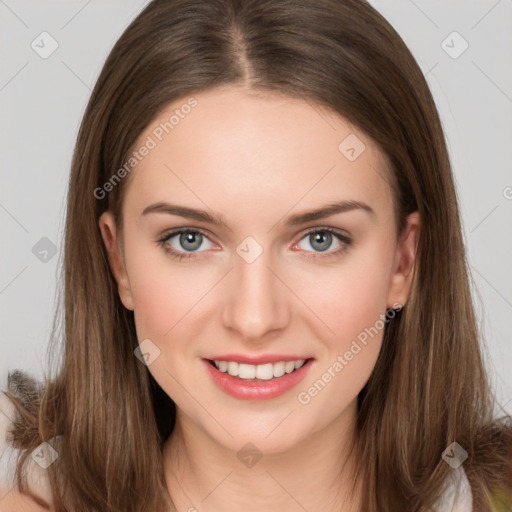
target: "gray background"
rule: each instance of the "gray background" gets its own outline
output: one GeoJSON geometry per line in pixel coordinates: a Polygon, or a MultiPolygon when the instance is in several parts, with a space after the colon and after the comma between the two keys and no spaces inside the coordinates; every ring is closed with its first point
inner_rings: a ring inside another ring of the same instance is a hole
{"type": "MultiPolygon", "coordinates": [[[[109,51],[126,26],[147,2],[138,0],[26,1],[0,0],[0,45],[2,49],[0,73],[0,131],[1,176],[0,199],[1,252],[0,283],[0,388],[5,388],[8,369],[23,368],[41,378],[46,362],[46,350],[54,311],[57,271],[61,263],[61,248],[67,183],[73,147],[82,115],[93,85],[109,51]],[[49,51],[52,42],[49,36],[39,36],[46,30],[58,44],[56,51],[44,59],[30,45],[39,44],[38,52],[49,51]]],[[[445,128],[458,188],[465,238],[472,275],[476,310],[487,341],[484,348],[486,361],[497,396],[508,412],[512,413],[512,346],[510,339],[512,324],[512,175],[510,171],[512,159],[512,0],[474,1],[372,0],[372,4],[386,17],[401,35],[417,59],[429,82],[445,128]]]]}

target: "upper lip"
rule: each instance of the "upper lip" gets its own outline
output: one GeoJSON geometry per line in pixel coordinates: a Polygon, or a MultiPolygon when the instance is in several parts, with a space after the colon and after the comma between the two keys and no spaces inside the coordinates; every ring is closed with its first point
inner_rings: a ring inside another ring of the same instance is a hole
{"type": "Polygon", "coordinates": [[[231,361],[245,364],[258,365],[283,361],[285,362],[289,361],[306,360],[312,358],[308,356],[298,355],[293,355],[271,354],[259,356],[250,356],[239,354],[224,354],[220,355],[205,358],[210,360],[227,361],[231,361]]]}

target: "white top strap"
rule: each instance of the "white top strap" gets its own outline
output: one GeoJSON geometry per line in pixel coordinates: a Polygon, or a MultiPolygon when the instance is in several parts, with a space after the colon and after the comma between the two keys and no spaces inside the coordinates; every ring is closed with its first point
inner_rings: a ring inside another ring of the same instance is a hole
{"type": "Polygon", "coordinates": [[[436,512],[472,512],[472,494],[470,484],[462,465],[457,468],[453,470],[452,468],[447,489],[436,503],[434,510],[436,512]]]}

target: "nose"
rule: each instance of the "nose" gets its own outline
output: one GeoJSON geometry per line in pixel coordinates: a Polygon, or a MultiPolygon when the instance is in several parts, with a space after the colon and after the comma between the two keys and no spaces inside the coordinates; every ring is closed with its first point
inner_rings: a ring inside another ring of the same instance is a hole
{"type": "Polygon", "coordinates": [[[225,327],[235,332],[243,339],[251,341],[262,340],[269,332],[275,334],[285,328],[289,321],[290,315],[290,294],[279,275],[278,270],[272,267],[271,255],[265,250],[254,262],[248,263],[235,254],[234,268],[228,277],[225,287],[225,300],[223,304],[223,321],[225,327]]]}

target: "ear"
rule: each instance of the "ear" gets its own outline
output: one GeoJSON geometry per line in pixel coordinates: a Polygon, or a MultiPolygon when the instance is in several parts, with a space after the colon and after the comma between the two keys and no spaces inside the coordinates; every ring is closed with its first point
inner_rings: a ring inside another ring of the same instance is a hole
{"type": "Polygon", "coordinates": [[[416,257],[416,253],[420,232],[420,218],[418,212],[413,212],[407,218],[406,225],[397,245],[393,270],[390,281],[390,285],[388,290],[387,303],[388,308],[396,309],[405,305],[411,287],[414,268],[416,257]]]}
{"type": "Polygon", "coordinates": [[[106,211],[100,216],[99,225],[101,233],[107,252],[111,270],[117,282],[119,295],[122,302],[125,307],[130,310],[134,310],[133,301],[129,280],[124,265],[124,260],[118,246],[117,226],[112,212],[106,211]]]}

